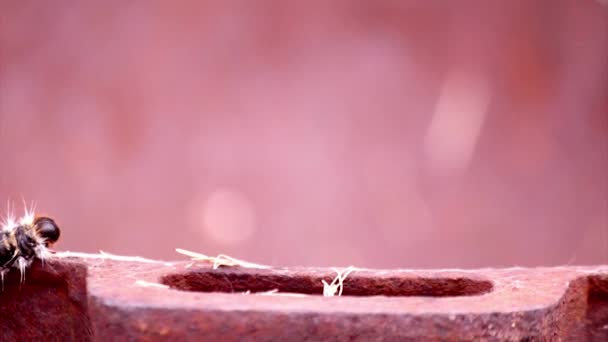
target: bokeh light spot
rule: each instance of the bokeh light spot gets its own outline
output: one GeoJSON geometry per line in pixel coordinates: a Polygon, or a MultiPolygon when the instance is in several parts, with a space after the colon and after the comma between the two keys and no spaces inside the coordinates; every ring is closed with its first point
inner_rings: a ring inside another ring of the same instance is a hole
{"type": "Polygon", "coordinates": [[[226,245],[233,245],[242,243],[252,237],[256,229],[256,217],[254,208],[252,203],[242,192],[229,189],[219,189],[211,193],[211,194],[204,203],[202,214],[202,224],[206,237],[214,240],[214,242],[226,245]]]}

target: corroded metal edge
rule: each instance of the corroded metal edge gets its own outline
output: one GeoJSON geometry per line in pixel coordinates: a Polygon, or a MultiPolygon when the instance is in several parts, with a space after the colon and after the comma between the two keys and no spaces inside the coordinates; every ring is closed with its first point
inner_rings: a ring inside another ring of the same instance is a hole
{"type": "Polygon", "coordinates": [[[213,340],[447,340],[599,340],[608,336],[602,329],[608,326],[608,266],[463,270],[356,270],[345,281],[344,296],[252,294],[192,291],[204,288],[210,291],[223,280],[230,282],[238,281],[241,290],[249,284],[259,290],[269,287],[268,281],[307,293],[321,291],[320,279],[331,280],[335,275],[334,269],[325,268],[276,268],[263,270],[234,267],[213,270],[206,265],[189,267],[187,263],[163,263],[77,258],[66,258],[34,264],[25,284],[20,285],[18,276],[9,274],[0,301],[3,319],[0,323],[0,337],[22,337],[23,327],[43,319],[54,309],[58,318],[41,323],[42,330],[31,330],[28,336],[34,339],[49,331],[64,339],[86,340],[213,340]],[[459,296],[432,297],[434,289],[459,296]],[[392,296],[363,296],[366,291],[377,294],[392,290],[392,296]],[[396,296],[401,290],[410,295],[423,293],[427,296],[396,296]],[[4,318],[10,310],[12,319],[4,318]]]}

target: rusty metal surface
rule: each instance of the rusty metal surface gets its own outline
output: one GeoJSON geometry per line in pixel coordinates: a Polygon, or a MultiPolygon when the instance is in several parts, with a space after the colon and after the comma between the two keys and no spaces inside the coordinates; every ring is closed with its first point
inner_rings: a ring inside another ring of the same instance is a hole
{"type": "Polygon", "coordinates": [[[53,262],[43,265],[36,261],[26,275],[25,282],[21,285],[19,272],[13,270],[5,277],[0,295],[0,341],[72,341],[87,340],[92,334],[92,328],[88,310],[87,291],[86,265],[74,262],[66,263],[53,262]]]}
{"type": "Polygon", "coordinates": [[[4,291],[0,297],[0,336],[2,340],[21,338],[37,339],[51,332],[59,340],[96,340],[100,341],[147,340],[281,340],[480,340],[608,340],[608,267],[588,267],[488,269],[467,271],[459,270],[356,270],[345,280],[343,297],[323,297],[321,279],[329,281],[336,275],[333,270],[325,268],[277,268],[265,270],[234,268],[211,269],[207,266],[186,267],[186,263],[159,264],[108,260],[87,260],[74,258],[34,265],[20,288],[18,274],[12,274],[6,279],[4,291]],[[301,295],[280,295],[263,293],[275,289],[301,295]]]}

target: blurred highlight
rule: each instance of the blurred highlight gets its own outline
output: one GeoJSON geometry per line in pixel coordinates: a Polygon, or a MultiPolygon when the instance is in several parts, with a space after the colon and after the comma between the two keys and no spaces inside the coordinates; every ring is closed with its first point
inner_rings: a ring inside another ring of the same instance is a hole
{"type": "Polygon", "coordinates": [[[437,169],[449,172],[464,169],[469,163],[472,157],[479,137],[490,99],[489,91],[482,77],[473,73],[457,72],[449,73],[442,87],[432,121],[425,140],[426,153],[433,167],[437,169]]]}
{"type": "Polygon", "coordinates": [[[236,191],[226,190],[215,190],[209,197],[204,206],[202,214],[202,224],[206,234],[205,238],[209,238],[216,242],[224,244],[238,244],[249,239],[254,235],[256,227],[255,214],[252,204],[244,195],[236,191]]]}

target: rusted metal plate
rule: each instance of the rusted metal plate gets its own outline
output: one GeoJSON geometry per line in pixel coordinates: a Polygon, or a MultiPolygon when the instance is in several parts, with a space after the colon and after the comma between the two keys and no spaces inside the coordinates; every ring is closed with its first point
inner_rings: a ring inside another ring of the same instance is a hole
{"type": "Polygon", "coordinates": [[[21,284],[19,271],[14,270],[6,275],[0,295],[0,341],[72,341],[89,340],[92,335],[92,326],[88,311],[86,265],[80,262],[54,262],[42,264],[35,262],[26,276],[25,281],[21,284]]]}
{"type": "Polygon", "coordinates": [[[356,270],[345,280],[343,297],[323,297],[321,280],[332,281],[336,272],[326,268],[300,268],[246,269],[237,267],[214,269],[207,266],[187,267],[186,263],[149,263],[108,260],[88,260],[74,258],[34,265],[20,289],[18,274],[9,276],[0,299],[1,312],[0,337],[13,339],[18,336],[39,337],[51,331],[67,339],[108,341],[139,340],[291,340],[596,340],[608,340],[608,267],[588,267],[489,269],[469,271],[455,270],[356,270]],[[265,292],[278,289],[280,294],[265,292]]]}

